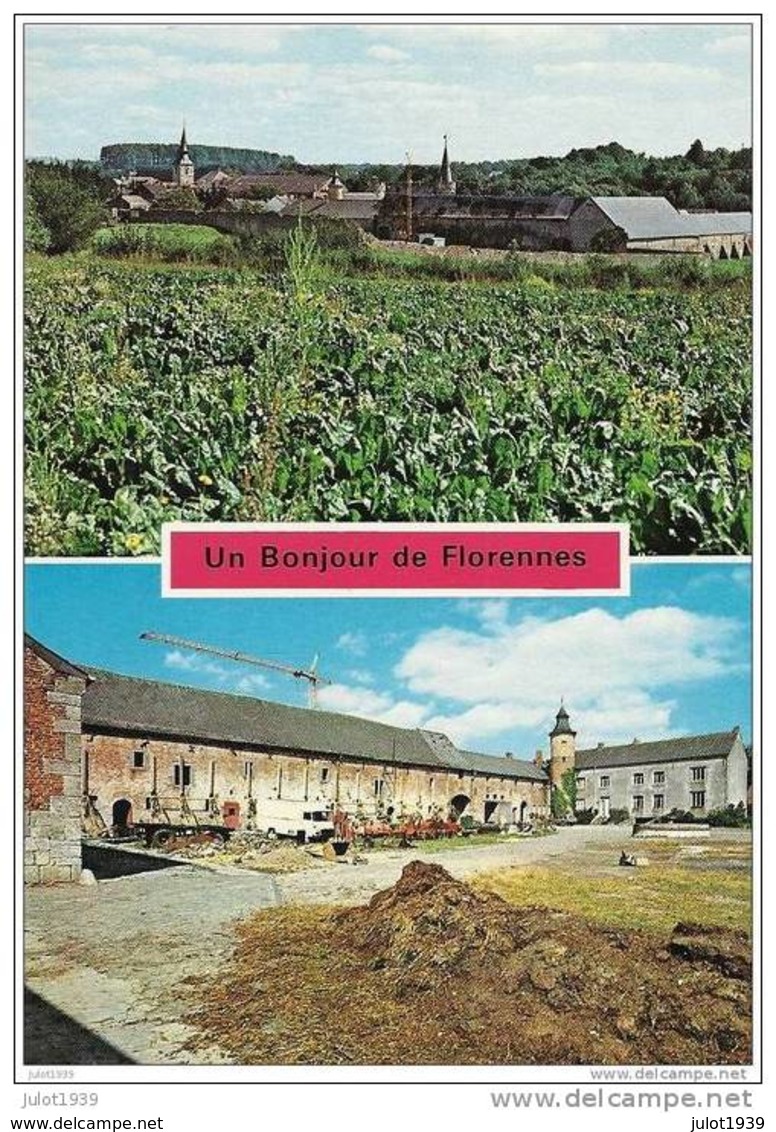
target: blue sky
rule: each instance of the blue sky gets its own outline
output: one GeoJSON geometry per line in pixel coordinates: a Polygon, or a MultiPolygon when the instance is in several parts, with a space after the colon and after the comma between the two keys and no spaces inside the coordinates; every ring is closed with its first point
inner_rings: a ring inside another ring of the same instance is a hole
{"type": "Polygon", "coordinates": [[[657,154],[684,152],[697,136],[709,147],[750,145],[750,28],[745,23],[492,25],[494,24],[251,25],[31,23],[25,29],[26,150],[29,156],[97,158],[102,144],[124,141],[175,142],[185,117],[191,142],[256,147],[293,155],[304,162],[402,162],[407,149],[420,164],[439,160],[442,133],[450,133],[453,158],[469,160],[555,154],[615,140],[635,150],[657,154]]]}
{"type": "Polygon", "coordinates": [[[750,567],[705,561],[681,565],[633,563],[631,598],[587,599],[346,599],[161,599],[158,565],[105,563],[30,563],[26,570],[26,630],[70,660],[134,675],[304,705],[306,690],[291,678],[206,655],[138,640],[141,631],[157,631],[304,667],[320,654],[320,672],[333,682],[320,690],[320,706],[402,725],[440,728],[464,748],[529,757],[545,742],[562,695],[583,746],[727,729],[739,723],[747,740],[751,737],[750,604],[750,567]]]}

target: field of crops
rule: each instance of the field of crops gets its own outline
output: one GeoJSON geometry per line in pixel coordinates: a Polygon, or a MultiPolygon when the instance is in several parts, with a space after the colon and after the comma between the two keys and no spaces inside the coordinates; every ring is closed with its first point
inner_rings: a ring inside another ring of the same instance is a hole
{"type": "Polygon", "coordinates": [[[593,290],[556,287],[539,279],[514,285],[346,278],[313,285],[263,279],[254,272],[62,258],[30,261],[27,273],[25,377],[27,552],[34,555],[142,554],[158,550],[160,522],[171,519],[528,521],[629,520],[634,553],[748,553],[751,473],[751,341],[749,289],[743,280],[720,289],[593,290]]]}

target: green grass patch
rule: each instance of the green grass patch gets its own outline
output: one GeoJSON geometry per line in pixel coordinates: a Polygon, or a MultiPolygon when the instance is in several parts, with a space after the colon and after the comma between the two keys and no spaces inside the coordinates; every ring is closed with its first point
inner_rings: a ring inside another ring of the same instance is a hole
{"type": "MultiPolygon", "coordinates": [[[[582,872],[567,872],[548,868],[514,867],[483,872],[476,877],[476,887],[495,892],[511,903],[523,906],[539,905],[577,914],[599,923],[625,928],[638,928],[661,934],[668,932],[680,921],[751,931],[751,876],[748,870],[699,874],[697,870],[659,864],[621,870],[617,877],[587,876],[582,872]]],[[[645,855],[653,850],[644,846],[645,855]]]]}
{"type": "Polygon", "coordinates": [[[99,229],[92,238],[90,247],[97,255],[118,258],[138,257],[173,262],[189,260],[212,263],[225,262],[227,258],[234,258],[235,245],[232,238],[207,225],[136,223],[99,229]]]}

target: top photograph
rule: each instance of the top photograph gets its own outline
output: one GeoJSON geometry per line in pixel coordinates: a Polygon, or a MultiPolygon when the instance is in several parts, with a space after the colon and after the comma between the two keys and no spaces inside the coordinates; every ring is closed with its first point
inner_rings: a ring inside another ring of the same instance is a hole
{"type": "Polygon", "coordinates": [[[23,204],[25,553],[30,557],[157,556],[164,521],[630,523],[631,554],[641,556],[745,556],[751,554],[753,435],[753,117],[760,105],[753,74],[758,28],[752,21],[491,23],[27,22],[21,27],[23,204]]]}

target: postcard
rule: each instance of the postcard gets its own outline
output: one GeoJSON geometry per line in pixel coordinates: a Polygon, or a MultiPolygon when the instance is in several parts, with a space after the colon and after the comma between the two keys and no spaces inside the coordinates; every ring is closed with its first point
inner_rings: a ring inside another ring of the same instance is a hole
{"type": "Polygon", "coordinates": [[[23,449],[23,599],[17,644],[17,1088],[18,1128],[159,1129],[220,1119],[239,1084],[309,1120],[305,1095],[368,1122],[377,1096],[376,1126],[447,1114],[486,1123],[521,1107],[552,1127],[584,1111],[613,1126],[625,1106],[646,1129],[652,1107],[692,1128],[763,1129],[762,998],[760,560],[760,18],[756,16],[64,16],[17,16],[20,312],[24,324],[17,376],[23,449]],[[115,1125],[112,1088],[134,1098],[129,1123],[115,1125]]]}

